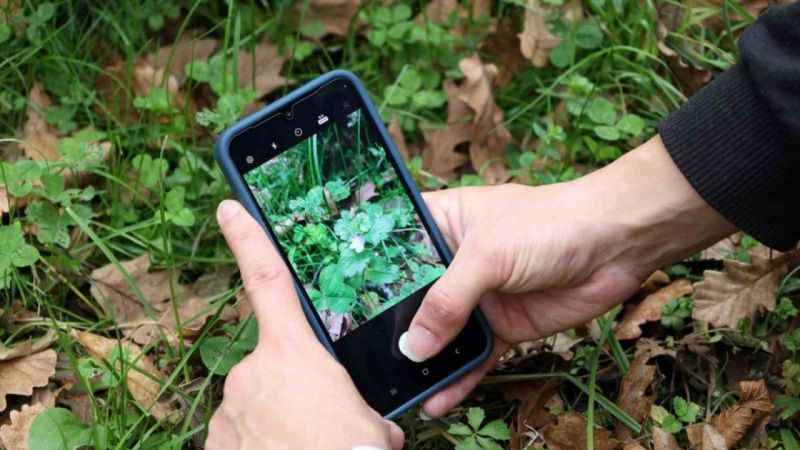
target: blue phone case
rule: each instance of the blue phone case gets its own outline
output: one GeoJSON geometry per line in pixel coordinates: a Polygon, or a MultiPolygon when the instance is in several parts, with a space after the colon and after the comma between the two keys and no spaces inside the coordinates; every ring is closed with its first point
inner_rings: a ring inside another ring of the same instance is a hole
{"type": "MultiPolygon", "coordinates": [[[[399,175],[408,187],[412,198],[418,207],[422,220],[429,224],[430,236],[444,252],[445,263],[449,265],[453,256],[425,204],[410,174],[406,168],[375,107],[361,81],[351,72],[343,70],[334,70],[320,76],[260,110],[243,119],[221,133],[216,142],[215,157],[236,197],[250,213],[262,226],[273,244],[276,242],[263,219],[259,209],[240,174],[229,155],[230,143],[235,136],[267,118],[279,110],[309,94],[335,79],[346,79],[354,85],[362,99],[369,115],[387,145],[388,151],[392,159],[401,163],[397,164],[399,175]]],[[[488,345],[480,355],[451,374],[418,394],[410,400],[389,413],[384,417],[393,419],[475,368],[489,357],[493,348],[493,334],[483,314],[477,309],[475,314],[487,338],[488,345]]],[[[334,357],[336,356],[328,333],[317,319],[311,303],[295,279],[295,286],[305,314],[319,340],[334,357]]]]}

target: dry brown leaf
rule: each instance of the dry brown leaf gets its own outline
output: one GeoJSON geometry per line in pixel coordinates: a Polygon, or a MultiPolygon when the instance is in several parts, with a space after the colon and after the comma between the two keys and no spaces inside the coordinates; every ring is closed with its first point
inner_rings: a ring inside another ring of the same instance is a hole
{"type": "Polygon", "coordinates": [[[623,450],[648,450],[641,443],[634,441],[629,441],[623,446],[623,450]]]}
{"type": "Polygon", "coordinates": [[[615,330],[615,335],[618,339],[623,340],[639,338],[642,334],[640,326],[647,322],[660,321],[662,308],[671,300],[691,294],[693,290],[691,283],[688,279],[679,279],[652,294],[648,295],[644,300],[632,309],[627,311],[621,323],[615,330]]]}
{"type": "Polygon", "coordinates": [[[556,354],[563,358],[566,361],[571,361],[574,355],[574,353],[570,350],[585,339],[580,336],[573,337],[564,332],[558,332],[553,336],[546,339],[551,344],[551,352],[556,354]]]}
{"type": "Polygon", "coordinates": [[[494,31],[488,34],[483,44],[481,54],[491,57],[498,67],[498,74],[494,81],[495,85],[500,86],[504,86],[515,77],[518,72],[522,69],[525,59],[520,49],[521,45],[519,37],[517,33],[519,17],[504,17],[500,18],[494,31]]]}
{"type": "Polygon", "coordinates": [[[424,167],[431,173],[446,180],[453,180],[456,176],[455,170],[465,164],[468,160],[468,156],[455,150],[457,146],[468,141],[472,134],[472,125],[465,123],[449,124],[445,129],[423,130],[426,145],[422,154],[424,167]]]}
{"type": "Polygon", "coordinates": [[[707,424],[695,424],[686,428],[688,438],[691,446],[697,450],[727,450],[728,446],[726,444],[724,437],[714,426],[707,424]]]}
{"type": "MultiPolygon", "coordinates": [[[[587,422],[584,416],[575,412],[569,412],[559,416],[557,424],[551,424],[545,427],[542,433],[547,444],[548,450],[585,450],[587,447],[587,422]]],[[[619,441],[611,437],[611,434],[606,430],[599,427],[595,427],[593,435],[594,449],[599,450],[612,450],[620,447],[619,441]]]]}
{"type": "MultiPolygon", "coordinates": [[[[551,7],[544,7],[539,0],[527,0],[525,11],[525,18],[522,32],[518,35],[520,44],[520,52],[536,67],[542,68],[548,65],[551,51],[561,42],[561,38],[552,34],[549,29],[546,19],[547,15],[555,10],[551,7]]],[[[566,3],[562,8],[566,19],[572,21],[580,20],[583,14],[581,2],[573,0],[566,3]]]]}
{"type": "Polygon", "coordinates": [[[653,426],[651,430],[654,450],[682,450],[673,434],[665,431],[661,428],[657,426],[653,426]]]}
{"type": "Polygon", "coordinates": [[[663,286],[669,284],[670,280],[669,275],[663,271],[657,270],[650,275],[642,284],[642,291],[649,293],[654,292],[663,286]]]}
{"type": "Polygon", "coordinates": [[[191,286],[176,286],[176,294],[171,300],[177,305],[174,311],[172,305],[166,303],[162,306],[163,312],[157,322],[146,320],[129,336],[134,342],[144,345],[148,345],[158,338],[164,336],[170,345],[176,345],[182,335],[183,339],[197,336],[207,320],[219,307],[211,303],[228,289],[234,270],[232,266],[227,266],[219,270],[203,275],[191,286]]]}
{"type": "Polygon", "coordinates": [[[343,36],[347,34],[352,20],[360,8],[360,4],[359,0],[310,0],[307,2],[297,2],[296,13],[302,15],[304,23],[322,22],[321,23],[326,33],[336,35],[343,36]]]}
{"type": "Polygon", "coordinates": [[[12,411],[10,415],[10,424],[0,427],[0,442],[6,450],[36,450],[34,449],[29,449],[28,442],[28,437],[29,431],[36,417],[47,408],[44,404],[38,404],[31,405],[23,405],[21,409],[12,411]]]}
{"type": "Polygon", "coordinates": [[[548,407],[563,402],[557,394],[560,381],[556,379],[536,380],[507,383],[503,384],[501,389],[505,399],[509,401],[516,400],[520,401],[513,428],[520,434],[529,429],[539,429],[555,421],[556,417],[549,412],[548,407]]]}
{"type": "Polygon", "coordinates": [[[772,311],[776,303],[776,289],[782,277],[786,274],[789,264],[795,263],[800,255],[798,251],[781,255],[772,259],[756,254],[751,255],[752,264],[731,260],[724,261],[725,272],[708,270],[704,272],[704,280],[694,285],[694,302],[693,319],[706,321],[717,327],[737,328],[740,320],[747,318],[754,320],[761,310],[772,311]]]}
{"type": "Polygon", "coordinates": [[[175,77],[178,83],[182,84],[185,78],[185,68],[187,64],[193,61],[206,61],[214,52],[218,46],[218,41],[214,39],[199,39],[195,37],[196,33],[189,32],[183,35],[179,40],[172,44],[161,48],[147,57],[147,62],[156,70],[160,70],[168,73],[175,77]]]}
{"type": "MultiPolygon", "coordinates": [[[[731,448],[738,444],[742,439],[764,416],[769,415],[773,408],[766,385],[762,379],[757,381],[744,381],[740,383],[741,395],[740,399],[735,405],[722,411],[711,420],[712,425],[721,432],[726,446],[731,448]]],[[[704,444],[706,439],[704,434],[704,444]]]]}
{"type": "Polygon", "coordinates": [[[71,395],[61,399],[61,403],[66,404],[75,415],[80,422],[88,424],[93,421],[92,401],[88,394],[82,393],[76,393],[78,394],[71,395]]]}
{"type": "Polygon", "coordinates": [[[148,255],[144,254],[134,259],[119,264],[137,285],[144,299],[140,299],[121,271],[112,263],[94,270],[90,275],[91,293],[108,317],[112,318],[121,324],[135,323],[149,318],[148,312],[161,312],[164,308],[163,303],[171,297],[170,283],[170,274],[166,271],[149,272],[150,260],[148,255]]]}
{"type": "MultiPolygon", "coordinates": [[[[647,418],[655,399],[655,395],[647,393],[655,379],[656,366],[646,364],[655,354],[647,347],[641,348],[637,347],[637,351],[628,371],[622,379],[616,404],[640,424],[647,418]]],[[[618,422],[615,426],[615,436],[625,440],[632,437],[630,429],[618,422]]]]}
{"type": "Polygon", "coordinates": [[[459,67],[466,78],[458,87],[458,98],[470,108],[473,115],[472,123],[473,127],[469,150],[472,166],[488,184],[497,184],[507,181],[510,177],[504,163],[504,158],[506,147],[511,140],[511,135],[503,123],[503,112],[494,100],[492,89],[492,82],[497,74],[497,67],[491,64],[483,64],[477,54],[459,61],[459,67]]]}
{"type": "Polygon", "coordinates": [[[56,339],[57,335],[55,329],[48,329],[44,335],[36,339],[30,339],[20,343],[18,343],[12,347],[8,347],[0,343],[0,362],[33,354],[48,348],[56,339]]]}
{"type": "Polygon", "coordinates": [[[680,85],[684,93],[688,96],[693,95],[709,82],[712,77],[711,71],[705,68],[697,67],[684,60],[679,54],[668,45],[667,40],[669,33],[678,29],[683,19],[683,5],[667,2],[661,2],[658,6],[658,23],[657,28],[658,40],[658,49],[664,57],[668,66],[680,85]]]}
{"type": "Polygon", "coordinates": [[[7,405],[6,400],[7,395],[18,395],[29,396],[33,394],[33,388],[47,385],[50,377],[54,375],[58,355],[52,350],[46,350],[38,353],[14,359],[0,363],[0,411],[4,411],[7,405]]]}
{"type": "Polygon", "coordinates": [[[45,92],[43,86],[40,82],[35,82],[28,96],[27,117],[23,130],[24,135],[23,140],[21,145],[24,151],[25,156],[31,159],[41,161],[56,161],[60,159],[58,151],[58,131],[52,126],[45,121],[42,115],[45,110],[53,106],[52,101],[45,92]]]}
{"type": "Polygon", "coordinates": [[[253,309],[251,304],[244,289],[240,289],[236,294],[236,301],[233,307],[237,310],[238,316],[238,320],[241,322],[247,319],[251,315],[253,314],[253,309]]]}
{"type": "Polygon", "coordinates": [[[277,47],[267,41],[263,41],[257,45],[253,51],[241,51],[238,56],[238,70],[237,68],[239,88],[254,90],[257,98],[260,98],[286,83],[286,79],[280,75],[285,58],[280,53],[277,47]]]}
{"type": "MultiPolygon", "coordinates": [[[[433,0],[426,5],[423,15],[424,18],[437,23],[446,23],[454,12],[459,11],[460,6],[457,0],[433,0]]],[[[458,17],[462,17],[460,13],[458,17]]]]}
{"type": "Polygon", "coordinates": [[[131,395],[143,409],[153,415],[156,419],[172,421],[179,419],[178,411],[168,404],[158,401],[158,395],[161,389],[161,381],[166,378],[156,367],[149,357],[143,354],[140,347],[130,342],[120,342],[87,332],[73,331],[73,336],[88,352],[92,357],[105,360],[110,364],[114,364],[115,371],[123,371],[118,358],[111,358],[115,353],[124,355],[130,365],[124,368],[127,374],[126,384],[131,395]],[[122,352],[116,351],[120,346],[124,349],[122,352]]]}

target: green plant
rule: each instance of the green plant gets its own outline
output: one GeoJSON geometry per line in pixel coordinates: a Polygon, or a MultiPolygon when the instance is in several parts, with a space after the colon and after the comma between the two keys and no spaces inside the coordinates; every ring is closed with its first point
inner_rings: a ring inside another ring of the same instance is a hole
{"type": "Polygon", "coordinates": [[[501,419],[497,419],[483,425],[485,418],[485,413],[483,409],[478,407],[473,407],[468,410],[466,417],[468,423],[457,423],[450,425],[447,432],[460,438],[455,450],[500,450],[505,447],[500,444],[510,439],[510,432],[505,422],[501,419]]]}
{"type": "Polygon", "coordinates": [[[682,297],[674,299],[670,299],[667,303],[662,306],[661,313],[661,317],[660,321],[663,326],[677,330],[683,328],[685,320],[691,317],[693,308],[693,303],[691,298],[687,297],[682,297]]]}
{"type": "Polygon", "coordinates": [[[241,326],[227,325],[223,326],[224,335],[207,338],[201,344],[199,350],[202,362],[210,372],[219,375],[225,375],[249,353],[254,349],[258,341],[258,329],[256,319],[251,315],[241,326]]]}

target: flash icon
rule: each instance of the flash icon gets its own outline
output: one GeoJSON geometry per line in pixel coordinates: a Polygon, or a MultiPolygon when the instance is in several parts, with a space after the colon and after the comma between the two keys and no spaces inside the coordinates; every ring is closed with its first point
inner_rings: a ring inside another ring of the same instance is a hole
{"type": "Polygon", "coordinates": [[[318,125],[322,125],[329,121],[329,117],[323,114],[319,114],[321,115],[318,115],[318,119],[317,121],[318,125]]]}

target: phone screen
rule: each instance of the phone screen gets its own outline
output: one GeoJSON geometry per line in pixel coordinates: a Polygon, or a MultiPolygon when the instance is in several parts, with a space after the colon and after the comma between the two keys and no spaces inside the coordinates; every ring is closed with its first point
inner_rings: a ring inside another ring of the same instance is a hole
{"type": "MultiPolygon", "coordinates": [[[[426,288],[442,275],[445,268],[441,258],[416,210],[369,117],[360,107],[337,118],[319,115],[313,133],[272,157],[242,174],[247,185],[334,343],[393,306],[426,288]]],[[[297,127],[296,135],[304,130],[297,127]]]]}

